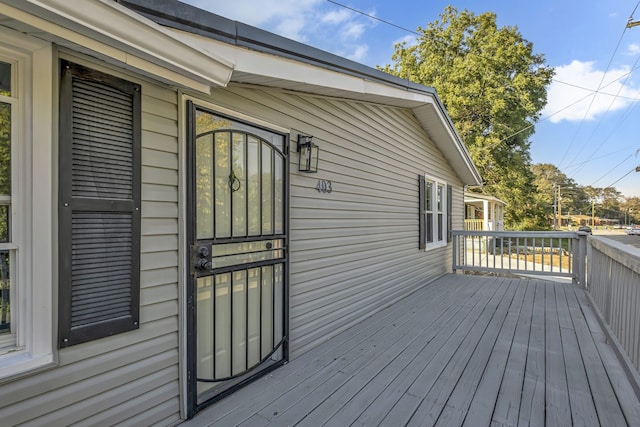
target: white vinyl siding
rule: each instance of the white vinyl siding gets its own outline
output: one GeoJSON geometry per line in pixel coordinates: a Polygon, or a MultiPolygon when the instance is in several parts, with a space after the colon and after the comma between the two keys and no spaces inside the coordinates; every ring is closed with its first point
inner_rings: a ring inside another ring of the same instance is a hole
{"type": "MultiPolygon", "coordinates": [[[[142,81],[142,147],[142,192],[140,329],[63,349],[58,352],[58,366],[0,387],[0,418],[5,426],[36,421],[40,425],[70,425],[76,423],[87,425],[110,425],[120,423],[132,425],[175,425],[180,418],[178,287],[178,136],[176,92],[171,90],[142,81]]],[[[124,78],[136,81],[131,75],[115,74],[124,78]]],[[[84,63],[89,67],[96,67],[91,63],[84,63]]],[[[73,57],[77,63],[83,60],[73,57]]]]}
{"type": "MultiPolygon", "coordinates": [[[[444,247],[426,252],[418,250],[418,188],[416,176],[425,172],[451,183],[460,182],[442,155],[428,138],[410,110],[318,97],[305,96],[278,90],[260,90],[248,87],[234,87],[230,89],[213,91],[213,100],[221,106],[291,129],[293,140],[300,133],[314,136],[314,142],[320,147],[318,172],[313,174],[297,173],[297,153],[291,149],[290,270],[291,297],[290,301],[291,351],[293,357],[309,350],[322,341],[379,310],[445,272],[450,264],[450,252],[444,247]],[[322,193],[315,189],[319,179],[332,181],[332,193],[322,193]]],[[[454,192],[454,205],[461,209],[452,222],[462,227],[462,184],[454,192]]]]}

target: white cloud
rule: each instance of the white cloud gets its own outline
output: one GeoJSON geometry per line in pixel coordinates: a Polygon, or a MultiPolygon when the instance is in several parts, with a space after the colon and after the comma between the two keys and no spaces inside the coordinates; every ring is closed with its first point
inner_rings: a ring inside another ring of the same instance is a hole
{"type": "Polygon", "coordinates": [[[333,10],[326,13],[321,17],[321,22],[325,23],[334,24],[339,24],[349,19],[352,14],[346,9],[342,9],[340,10],[333,10]]]}
{"type": "Polygon", "coordinates": [[[356,40],[361,37],[365,30],[365,25],[362,23],[352,21],[343,26],[341,30],[341,36],[345,39],[349,39],[356,40]]]}
{"type": "MultiPolygon", "coordinates": [[[[342,56],[358,61],[364,61],[369,51],[369,47],[362,43],[357,43],[368,29],[376,26],[376,21],[344,8],[339,8],[323,0],[234,0],[230,1],[212,0],[181,0],[197,7],[219,15],[270,31],[288,38],[309,44],[334,53],[351,52],[342,56]]],[[[376,11],[370,11],[368,15],[374,15],[376,11]]]]}
{"type": "Polygon", "coordinates": [[[570,64],[557,67],[553,82],[550,86],[548,92],[548,104],[542,113],[542,117],[550,117],[551,122],[592,120],[609,111],[615,111],[625,108],[631,103],[640,100],[640,90],[636,89],[624,81],[630,71],[630,67],[624,66],[608,71],[603,79],[604,71],[595,69],[594,62],[585,62],[574,60],[570,64]],[[602,86],[596,94],[599,85],[602,86]]]}
{"type": "Polygon", "coordinates": [[[197,7],[231,19],[236,20],[252,25],[257,26],[273,20],[283,22],[285,19],[304,16],[313,11],[315,7],[322,3],[322,0],[236,0],[229,1],[208,0],[182,0],[197,7]]]}
{"type": "Polygon", "coordinates": [[[351,60],[360,62],[361,61],[367,56],[369,48],[368,45],[360,45],[356,46],[353,52],[349,54],[343,55],[347,58],[351,60]]]}
{"type": "Polygon", "coordinates": [[[401,43],[405,43],[407,48],[408,47],[415,46],[419,44],[419,40],[417,36],[413,35],[408,35],[401,38],[394,41],[393,41],[392,45],[394,46],[401,43]]]}
{"type": "Polygon", "coordinates": [[[633,56],[640,54],[640,45],[636,43],[633,43],[628,46],[625,52],[626,55],[633,56]]]}

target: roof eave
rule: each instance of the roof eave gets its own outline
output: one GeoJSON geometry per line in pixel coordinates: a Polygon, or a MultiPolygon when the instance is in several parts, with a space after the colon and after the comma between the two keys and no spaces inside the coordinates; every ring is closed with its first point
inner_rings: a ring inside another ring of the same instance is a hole
{"type": "Polygon", "coordinates": [[[0,0],[0,13],[30,26],[37,30],[33,32],[33,36],[57,42],[65,41],[73,45],[85,46],[89,45],[98,49],[97,53],[122,63],[130,68],[139,69],[146,74],[158,74],[180,86],[193,86],[192,89],[208,93],[211,87],[227,85],[234,70],[231,63],[208,52],[189,46],[175,36],[166,28],[111,0],[72,2],[65,0],[26,0],[18,2],[7,0],[0,0]],[[189,78],[172,78],[176,76],[181,76],[189,78]]]}
{"type": "Polygon", "coordinates": [[[443,153],[465,185],[482,186],[482,179],[434,88],[414,83],[407,80],[260,29],[207,12],[175,0],[116,0],[159,24],[173,28],[176,33],[183,32],[189,43],[199,37],[216,43],[216,50],[234,64],[234,73],[231,80],[241,82],[260,81],[260,83],[325,95],[382,103],[411,109],[427,134],[443,153]],[[259,58],[260,66],[255,65],[259,58]]]}

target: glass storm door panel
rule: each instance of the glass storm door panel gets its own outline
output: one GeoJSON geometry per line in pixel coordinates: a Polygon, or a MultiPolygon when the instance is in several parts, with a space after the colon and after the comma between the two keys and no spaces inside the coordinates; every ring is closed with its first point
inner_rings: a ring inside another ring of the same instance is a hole
{"type": "Polygon", "coordinates": [[[287,359],[287,284],[286,277],[287,217],[287,136],[219,115],[190,103],[190,190],[188,232],[190,236],[190,262],[189,312],[194,314],[189,325],[191,341],[189,346],[192,410],[265,370],[287,359]]]}

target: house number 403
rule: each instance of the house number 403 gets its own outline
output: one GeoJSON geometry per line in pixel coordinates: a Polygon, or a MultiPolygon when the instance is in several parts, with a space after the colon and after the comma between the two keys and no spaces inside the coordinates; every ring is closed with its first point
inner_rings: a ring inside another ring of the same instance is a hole
{"type": "Polygon", "coordinates": [[[328,180],[318,180],[318,182],[315,188],[319,191],[317,192],[327,193],[331,193],[332,191],[332,182],[328,180]]]}

